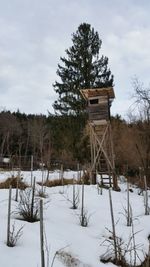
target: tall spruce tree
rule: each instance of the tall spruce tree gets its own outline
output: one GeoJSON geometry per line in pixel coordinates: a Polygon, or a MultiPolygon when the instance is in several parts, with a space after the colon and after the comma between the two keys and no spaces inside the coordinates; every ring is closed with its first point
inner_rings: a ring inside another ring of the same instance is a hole
{"type": "Polygon", "coordinates": [[[62,65],[58,64],[57,74],[60,78],[60,82],[56,81],[54,85],[54,89],[59,96],[57,101],[55,101],[53,106],[56,112],[58,112],[63,115],[70,115],[68,114],[76,115],[80,115],[85,108],[85,102],[82,98],[80,93],[80,89],[89,88],[95,88],[108,87],[113,85],[113,76],[108,68],[108,58],[104,56],[99,57],[99,51],[101,47],[102,41],[100,40],[98,32],[95,32],[91,25],[86,23],[82,23],[77,30],[73,35],[72,40],[73,44],[70,48],[66,50],[67,57],[61,57],[60,59],[63,64],[62,65]]]}

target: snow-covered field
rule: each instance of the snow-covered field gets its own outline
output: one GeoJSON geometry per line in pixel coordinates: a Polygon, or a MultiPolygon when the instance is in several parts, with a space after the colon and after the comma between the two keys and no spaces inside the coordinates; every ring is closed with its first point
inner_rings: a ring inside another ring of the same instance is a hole
{"type": "MultiPolygon", "coordinates": [[[[51,267],[52,261],[56,251],[59,251],[59,256],[55,258],[53,267],[75,266],[86,267],[101,267],[106,266],[110,267],[115,266],[111,263],[104,264],[100,261],[100,257],[106,252],[107,248],[103,242],[107,238],[112,234],[108,230],[112,231],[110,211],[109,200],[109,191],[103,188],[103,194],[98,194],[97,187],[94,185],[85,186],[85,208],[89,217],[89,222],[88,227],[81,227],[79,221],[79,216],[81,212],[81,186],[76,185],[76,190],[78,187],[80,200],[79,207],[75,210],[71,209],[72,205],[72,185],[67,186],[61,187],[46,188],[47,198],[43,200],[46,204],[44,210],[44,229],[46,237],[46,241],[49,252],[45,252],[45,257],[47,262],[47,255],[49,255],[49,267],[51,267]]],[[[17,220],[17,216],[16,212],[18,203],[14,201],[15,195],[15,189],[13,189],[12,196],[12,208],[11,225],[15,222],[15,226],[16,230],[23,226],[23,233],[16,246],[12,248],[6,246],[7,230],[8,191],[5,189],[0,189],[0,196],[0,267],[41,267],[40,252],[40,222],[33,223],[17,220]]],[[[135,239],[136,244],[139,248],[138,250],[137,265],[144,257],[145,253],[148,253],[148,249],[149,245],[148,238],[150,234],[150,215],[145,215],[143,196],[138,194],[138,188],[132,187],[133,191],[130,195],[130,202],[133,212],[135,239]]],[[[116,224],[116,235],[120,237],[124,242],[124,246],[128,243],[132,233],[132,227],[127,227],[125,213],[127,195],[126,188],[126,183],[120,181],[119,185],[121,189],[121,192],[112,191],[113,206],[114,212],[114,217],[116,224]]],[[[31,176],[31,172],[22,172],[23,179],[30,184],[31,176]]],[[[64,173],[65,178],[77,177],[77,172],[69,171],[64,173]]],[[[0,172],[0,180],[3,181],[14,173],[8,173],[0,172]]],[[[50,179],[59,179],[60,175],[58,170],[50,174],[50,179]]],[[[40,170],[33,173],[37,181],[41,181],[42,177],[40,170]]],[[[126,258],[130,261],[132,255],[126,254],[126,258]]],[[[46,172],[44,177],[46,178],[46,172]]]]}

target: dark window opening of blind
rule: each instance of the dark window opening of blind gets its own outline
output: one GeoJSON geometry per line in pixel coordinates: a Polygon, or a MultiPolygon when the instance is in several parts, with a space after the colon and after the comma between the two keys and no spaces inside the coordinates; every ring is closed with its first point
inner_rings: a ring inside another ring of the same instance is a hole
{"type": "Polygon", "coordinates": [[[98,99],[91,99],[90,102],[91,105],[96,104],[98,104],[98,99]]]}

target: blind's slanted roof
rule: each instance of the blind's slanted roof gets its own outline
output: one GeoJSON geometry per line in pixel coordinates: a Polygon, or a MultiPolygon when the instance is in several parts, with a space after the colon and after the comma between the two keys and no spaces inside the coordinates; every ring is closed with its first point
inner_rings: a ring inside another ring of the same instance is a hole
{"type": "Polygon", "coordinates": [[[81,93],[85,100],[87,100],[93,97],[108,96],[109,99],[113,100],[115,97],[114,91],[113,87],[108,87],[106,88],[98,88],[88,89],[84,89],[80,90],[81,93]]]}

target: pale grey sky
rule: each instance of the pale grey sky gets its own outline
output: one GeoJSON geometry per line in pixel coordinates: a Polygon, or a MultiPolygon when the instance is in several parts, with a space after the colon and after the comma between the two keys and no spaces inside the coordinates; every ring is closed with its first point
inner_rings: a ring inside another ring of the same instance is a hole
{"type": "Polygon", "coordinates": [[[52,104],[57,97],[53,89],[52,85],[57,78],[56,72],[58,63],[60,63],[60,56],[65,56],[65,50],[71,46],[71,34],[76,31],[79,25],[84,22],[90,23],[92,27],[99,32],[102,43],[101,53],[109,57],[109,67],[114,75],[115,83],[115,90],[116,98],[112,106],[112,114],[118,113],[124,116],[131,102],[132,86],[131,80],[135,75],[148,86],[150,79],[149,75],[150,63],[150,21],[149,17],[150,11],[150,0],[128,0],[124,1],[116,0],[26,0],[0,0],[0,109],[5,109],[13,111],[18,109],[22,112],[31,113],[42,113],[47,114],[47,111],[53,112],[52,104]]]}

